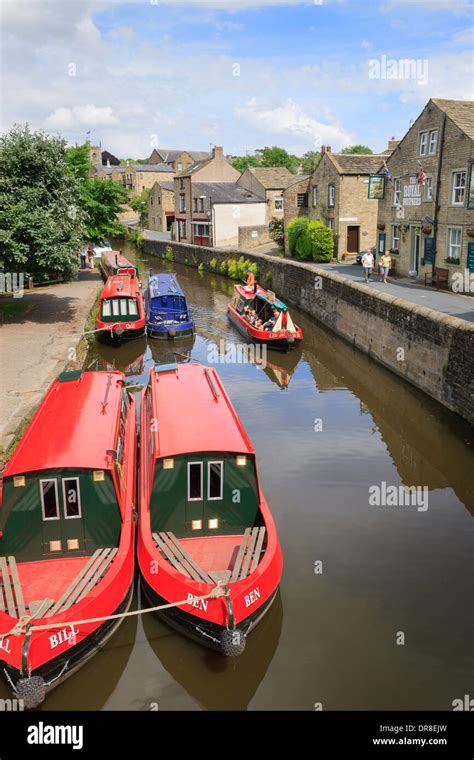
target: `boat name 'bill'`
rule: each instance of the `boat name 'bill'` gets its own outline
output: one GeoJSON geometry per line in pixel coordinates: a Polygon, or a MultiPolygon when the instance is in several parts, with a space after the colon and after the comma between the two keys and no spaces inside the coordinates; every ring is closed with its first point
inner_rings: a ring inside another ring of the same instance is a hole
{"type": "Polygon", "coordinates": [[[79,632],[79,629],[76,629],[73,624],[67,628],[62,629],[58,633],[53,635],[49,637],[50,644],[50,648],[53,649],[64,642],[68,641],[71,645],[75,643],[76,637],[79,632]]]}
{"type": "Polygon", "coordinates": [[[260,594],[259,587],[254,588],[249,594],[244,596],[245,603],[246,607],[248,607],[252,604],[256,602],[260,597],[260,594]]]}
{"type": "Polygon", "coordinates": [[[187,604],[188,604],[203,611],[207,611],[208,604],[208,600],[204,600],[194,597],[194,595],[188,592],[187,600],[187,604]]]}
{"type": "Polygon", "coordinates": [[[10,640],[9,638],[0,638],[0,650],[5,652],[9,654],[11,653],[9,646],[10,640]]]}

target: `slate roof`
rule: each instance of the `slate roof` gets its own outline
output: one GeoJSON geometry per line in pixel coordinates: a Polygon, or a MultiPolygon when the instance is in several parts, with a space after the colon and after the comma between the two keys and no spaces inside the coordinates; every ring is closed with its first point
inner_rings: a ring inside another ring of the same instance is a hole
{"type": "Polygon", "coordinates": [[[157,148],[156,151],[163,157],[163,161],[167,163],[170,162],[174,162],[181,154],[186,153],[192,157],[194,162],[205,160],[211,157],[211,153],[207,151],[194,151],[185,149],[181,150],[170,150],[162,148],[157,148]]]}
{"type": "Polygon", "coordinates": [[[349,175],[360,175],[377,173],[383,165],[384,158],[386,160],[387,156],[383,154],[346,154],[329,152],[325,154],[333,161],[340,174],[349,175]]]}
{"type": "Polygon", "coordinates": [[[164,172],[173,173],[174,169],[170,165],[163,163],[158,164],[131,164],[130,167],[140,172],[164,172]]]}
{"type": "Polygon", "coordinates": [[[224,203],[266,203],[266,201],[233,182],[193,182],[192,186],[193,192],[193,196],[199,195],[210,196],[213,204],[224,203]]]}
{"type": "Polygon", "coordinates": [[[474,101],[439,99],[432,99],[432,102],[446,114],[469,138],[474,139],[474,101]]]}
{"type": "Polygon", "coordinates": [[[295,177],[286,167],[249,167],[250,171],[265,189],[283,189],[292,184],[295,177]]]}
{"type": "Polygon", "coordinates": [[[158,184],[162,189],[168,190],[174,192],[174,182],[162,181],[158,181],[154,184],[158,184]]]}

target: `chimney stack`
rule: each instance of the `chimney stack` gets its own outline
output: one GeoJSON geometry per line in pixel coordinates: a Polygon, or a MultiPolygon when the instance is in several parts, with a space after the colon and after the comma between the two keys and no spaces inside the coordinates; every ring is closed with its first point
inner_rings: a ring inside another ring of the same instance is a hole
{"type": "Polygon", "coordinates": [[[323,155],[326,153],[332,152],[331,151],[331,146],[322,145],[321,148],[321,155],[323,155]]]}
{"type": "Polygon", "coordinates": [[[217,159],[223,158],[223,147],[219,146],[214,146],[212,152],[212,157],[215,158],[219,158],[217,159]]]}

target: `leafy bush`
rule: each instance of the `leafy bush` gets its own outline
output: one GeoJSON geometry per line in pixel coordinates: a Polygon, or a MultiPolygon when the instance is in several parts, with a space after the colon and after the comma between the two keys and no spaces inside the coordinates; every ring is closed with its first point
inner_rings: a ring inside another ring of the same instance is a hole
{"type": "Polygon", "coordinates": [[[273,217],[270,223],[269,233],[272,240],[276,242],[282,248],[284,244],[284,223],[283,219],[273,217]]]}
{"type": "Polygon", "coordinates": [[[200,262],[198,266],[198,270],[199,272],[203,272],[204,270],[204,263],[202,262],[200,262]]]}
{"type": "Polygon", "coordinates": [[[188,258],[185,258],[184,263],[185,266],[189,266],[190,264],[190,262],[188,258]]]}
{"type": "Polygon", "coordinates": [[[136,228],[129,233],[129,240],[134,243],[138,250],[141,251],[143,250],[144,240],[142,232],[136,228]]]}
{"type": "Polygon", "coordinates": [[[215,257],[211,259],[209,265],[211,270],[213,271],[217,271],[218,267],[218,263],[217,258],[216,259],[215,257]]]}
{"type": "Polygon", "coordinates": [[[168,261],[173,262],[175,259],[173,250],[171,246],[167,246],[164,255],[164,259],[168,261]]]}
{"type": "Polygon", "coordinates": [[[303,260],[312,260],[320,262],[326,262],[331,260],[334,250],[334,240],[332,231],[321,222],[317,220],[312,220],[306,217],[299,217],[291,220],[288,224],[288,236],[290,253],[303,260]]]}
{"type": "Polygon", "coordinates": [[[226,275],[227,273],[228,262],[225,260],[223,260],[220,265],[220,270],[221,274],[226,275]]]}

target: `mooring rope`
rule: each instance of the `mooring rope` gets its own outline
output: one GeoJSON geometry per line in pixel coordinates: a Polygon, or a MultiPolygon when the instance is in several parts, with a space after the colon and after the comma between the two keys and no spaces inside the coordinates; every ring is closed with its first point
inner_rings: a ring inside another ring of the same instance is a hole
{"type": "MultiPolygon", "coordinates": [[[[27,633],[30,634],[37,631],[46,630],[53,628],[64,628],[110,620],[119,619],[145,614],[171,608],[189,603],[188,599],[148,608],[101,616],[69,622],[53,622],[40,625],[31,625],[32,617],[28,615],[22,616],[11,630],[0,634],[1,637],[23,635],[27,633]]],[[[227,587],[223,582],[219,582],[208,594],[198,597],[193,595],[193,602],[209,599],[213,599],[225,596],[229,593],[227,587]]]]}

